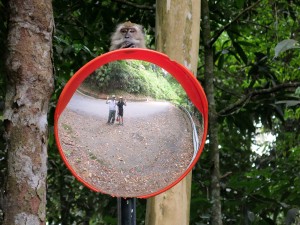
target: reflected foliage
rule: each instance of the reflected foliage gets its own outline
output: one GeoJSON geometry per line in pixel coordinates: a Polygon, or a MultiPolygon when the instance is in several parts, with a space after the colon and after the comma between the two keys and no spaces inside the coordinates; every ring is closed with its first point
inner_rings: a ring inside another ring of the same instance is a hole
{"type": "Polygon", "coordinates": [[[83,87],[97,93],[122,93],[133,94],[137,96],[143,96],[149,98],[167,100],[175,102],[180,102],[181,98],[185,98],[185,93],[178,82],[168,73],[157,66],[148,62],[136,60],[128,60],[124,61],[118,61],[107,64],[97,70],[85,80],[81,87],[83,87]]]}

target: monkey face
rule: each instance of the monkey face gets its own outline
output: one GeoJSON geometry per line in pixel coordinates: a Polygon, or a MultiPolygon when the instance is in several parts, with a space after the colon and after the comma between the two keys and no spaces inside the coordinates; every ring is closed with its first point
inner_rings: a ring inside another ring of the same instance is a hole
{"type": "Polygon", "coordinates": [[[125,22],[127,23],[120,24],[118,25],[116,30],[114,34],[112,35],[111,40],[111,45],[110,50],[125,48],[145,48],[145,42],[144,38],[143,27],[140,25],[129,22],[125,22]]]}
{"type": "Polygon", "coordinates": [[[136,47],[137,39],[138,41],[137,34],[137,30],[133,27],[129,28],[122,28],[120,31],[121,35],[122,34],[124,42],[120,45],[120,48],[134,48],[136,47]]]}

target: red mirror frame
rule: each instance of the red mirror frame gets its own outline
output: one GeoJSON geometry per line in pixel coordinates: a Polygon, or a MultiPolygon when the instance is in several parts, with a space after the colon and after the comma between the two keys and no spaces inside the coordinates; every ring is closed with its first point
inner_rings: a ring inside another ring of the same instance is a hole
{"type": "Polygon", "coordinates": [[[184,173],[174,182],[158,191],[145,195],[135,197],[142,198],[149,198],[164,192],[178,183],[190,172],[197,162],[203,150],[207,134],[208,124],[208,104],[204,90],[194,75],[184,66],[172,60],[166,55],[159,52],[147,49],[132,48],[122,49],[112,51],[99,56],[87,63],[72,76],[65,86],[60,96],[56,107],[54,119],[54,130],[56,143],[60,154],[64,162],[75,178],[92,190],[98,192],[103,192],[82,179],[74,170],[67,160],[59,141],[58,130],[58,119],[77,89],[84,80],[87,77],[94,71],[105,64],[115,61],[129,59],[146,61],[158,65],[172,75],[182,86],[189,98],[202,115],[204,120],[203,135],[197,154],[184,173]]]}

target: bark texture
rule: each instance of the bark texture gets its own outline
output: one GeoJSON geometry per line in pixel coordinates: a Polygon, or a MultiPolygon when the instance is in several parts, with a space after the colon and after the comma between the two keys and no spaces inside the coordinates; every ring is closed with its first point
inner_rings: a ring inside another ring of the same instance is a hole
{"type": "MultiPolygon", "coordinates": [[[[195,74],[196,74],[197,69],[200,33],[200,0],[188,0],[184,1],[178,0],[156,0],[156,50],[165,53],[172,59],[184,65],[195,74]]],[[[189,225],[190,206],[191,188],[192,172],[178,184],[166,192],[152,198],[148,199],[147,204],[146,221],[146,225],[189,225]]]]}
{"type": "Polygon", "coordinates": [[[212,205],[211,210],[211,225],[222,225],[221,201],[220,190],[220,176],[218,138],[218,126],[215,100],[214,93],[214,86],[213,82],[215,78],[214,77],[214,71],[213,50],[211,45],[209,44],[211,39],[211,34],[209,13],[208,0],[202,0],[202,28],[205,53],[204,55],[205,67],[205,87],[206,95],[208,100],[209,116],[209,122],[208,120],[209,128],[208,132],[209,134],[209,148],[211,164],[212,171],[211,172],[211,185],[210,189],[211,193],[211,201],[212,205]]]}
{"type": "Polygon", "coordinates": [[[4,204],[4,221],[3,225],[32,225],[45,224],[46,201],[47,151],[48,126],[47,121],[47,115],[49,102],[53,89],[52,43],[53,23],[52,0],[9,0],[9,7],[10,11],[6,67],[7,65],[7,91],[5,103],[4,122],[5,120],[5,135],[8,157],[8,171],[5,189],[4,204]]]}
{"type": "Polygon", "coordinates": [[[156,0],[156,50],[165,53],[172,59],[182,64],[196,74],[197,68],[199,47],[200,31],[200,20],[201,0],[187,0],[183,1],[179,0],[156,0]]]}

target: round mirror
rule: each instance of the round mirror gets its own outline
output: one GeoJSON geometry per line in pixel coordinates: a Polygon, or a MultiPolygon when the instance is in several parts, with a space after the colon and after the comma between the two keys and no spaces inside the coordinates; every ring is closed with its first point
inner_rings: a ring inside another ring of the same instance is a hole
{"type": "Polygon", "coordinates": [[[75,177],[92,190],[119,197],[132,197],[147,198],[165,191],[175,185],[187,175],[198,160],[204,145],[207,129],[207,102],[204,92],[197,80],[186,68],[171,60],[165,55],[151,50],[143,49],[122,49],[107,53],[96,58],[85,65],[72,77],[63,90],[57,105],[55,115],[55,135],[58,148],[65,163],[75,177]],[[188,112],[193,110],[193,114],[188,112]]]}

